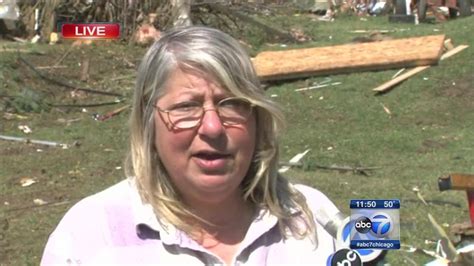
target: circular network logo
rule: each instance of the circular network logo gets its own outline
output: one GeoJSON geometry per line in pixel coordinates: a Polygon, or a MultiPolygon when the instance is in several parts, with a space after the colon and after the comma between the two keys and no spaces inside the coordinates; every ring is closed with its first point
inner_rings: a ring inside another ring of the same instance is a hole
{"type": "Polygon", "coordinates": [[[390,232],[393,227],[393,223],[389,215],[388,215],[384,213],[376,213],[371,217],[372,227],[371,233],[375,236],[381,238],[387,236],[390,232]]]}
{"type": "Polygon", "coordinates": [[[390,232],[393,226],[392,225],[393,223],[389,215],[382,213],[376,213],[369,218],[364,216],[362,216],[356,219],[354,227],[360,233],[365,234],[369,232],[376,237],[381,238],[387,236],[390,232]]]}
{"type": "Polygon", "coordinates": [[[331,266],[361,266],[362,262],[361,258],[357,252],[353,250],[347,249],[341,249],[336,252],[332,257],[330,263],[331,266]]]}
{"type": "Polygon", "coordinates": [[[355,222],[355,229],[360,233],[366,234],[367,233],[371,230],[372,226],[372,222],[371,221],[368,217],[362,216],[358,218],[357,219],[355,222]]]}

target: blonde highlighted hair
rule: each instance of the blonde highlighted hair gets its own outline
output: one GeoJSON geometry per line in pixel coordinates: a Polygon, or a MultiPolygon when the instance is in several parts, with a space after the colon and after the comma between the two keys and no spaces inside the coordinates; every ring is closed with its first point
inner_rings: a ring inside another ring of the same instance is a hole
{"type": "Polygon", "coordinates": [[[300,238],[315,234],[315,225],[312,213],[308,208],[304,196],[292,187],[286,179],[278,173],[278,153],[277,134],[283,127],[283,115],[278,106],[267,97],[261,87],[249,56],[235,39],[216,29],[199,26],[193,26],[175,29],[165,34],[149,48],[139,67],[130,122],[130,150],[126,168],[128,176],[134,178],[143,201],[152,205],[156,215],[163,224],[170,224],[181,230],[191,234],[195,224],[189,224],[189,220],[200,220],[181,200],[179,193],[171,181],[154,145],[155,135],[154,105],[164,92],[165,85],[172,72],[179,68],[185,71],[196,71],[212,78],[225,89],[236,96],[245,98],[255,105],[257,124],[256,145],[252,162],[246,176],[241,183],[242,194],[245,200],[257,208],[266,210],[278,218],[280,230],[283,236],[288,236],[289,232],[295,237],[300,238]],[[300,227],[302,221],[305,227],[300,227]]]}

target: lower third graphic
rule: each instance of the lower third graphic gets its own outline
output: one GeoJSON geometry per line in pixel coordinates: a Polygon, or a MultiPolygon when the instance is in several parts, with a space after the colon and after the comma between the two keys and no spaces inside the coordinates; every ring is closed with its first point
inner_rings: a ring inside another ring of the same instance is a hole
{"type": "Polygon", "coordinates": [[[400,247],[399,212],[399,208],[392,208],[388,209],[380,208],[372,208],[362,207],[360,208],[351,208],[351,221],[353,225],[351,229],[350,248],[355,249],[399,249],[400,247]]]}

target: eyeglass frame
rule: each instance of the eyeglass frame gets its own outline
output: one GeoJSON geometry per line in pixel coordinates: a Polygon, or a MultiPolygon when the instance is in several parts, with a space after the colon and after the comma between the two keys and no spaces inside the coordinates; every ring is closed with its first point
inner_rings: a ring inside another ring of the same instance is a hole
{"type": "MultiPolygon", "coordinates": [[[[221,100],[216,104],[215,103],[216,108],[209,108],[207,109],[203,106],[199,107],[202,109],[202,113],[197,121],[196,125],[189,127],[184,127],[184,128],[176,126],[176,123],[173,123],[169,113],[173,110],[167,109],[163,109],[158,106],[154,105],[154,108],[160,112],[168,114],[167,115],[168,121],[174,128],[179,129],[190,129],[198,127],[202,122],[204,115],[207,111],[215,111],[217,114],[220,120],[222,125],[226,126],[230,126],[239,125],[244,123],[247,122],[252,113],[254,108],[255,106],[257,106],[247,99],[243,97],[228,97],[221,100]],[[242,100],[250,104],[250,109],[248,114],[244,121],[241,123],[232,123],[224,122],[219,112],[219,104],[230,99],[235,99],[242,100]]],[[[198,102],[196,101],[189,101],[192,102],[198,102]]]]}

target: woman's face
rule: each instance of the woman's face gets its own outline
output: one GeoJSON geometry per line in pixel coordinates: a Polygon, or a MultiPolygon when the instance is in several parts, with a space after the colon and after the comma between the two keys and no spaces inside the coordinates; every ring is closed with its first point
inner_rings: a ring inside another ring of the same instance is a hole
{"type": "Polygon", "coordinates": [[[233,96],[211,80],[197,74],[182,71],[178,69],[169,79],[165,88],[164,96],[159,99],[156,104],[160,109],[167,110],[172,106],[182,102],[193,101],[201,103],[205,110],[201,123],[196,127],[188,129],[175,129],[170,123],[166,113],[155,111],[155,145],[161,159],[173,183],[187,202],[217,202],[240,195],[239,187],[249,168],[254,153],[256,136],[256,121],[254,112],[244,124],[224,126],[215,110],[217,104],[220,100],[233,96]]]}

